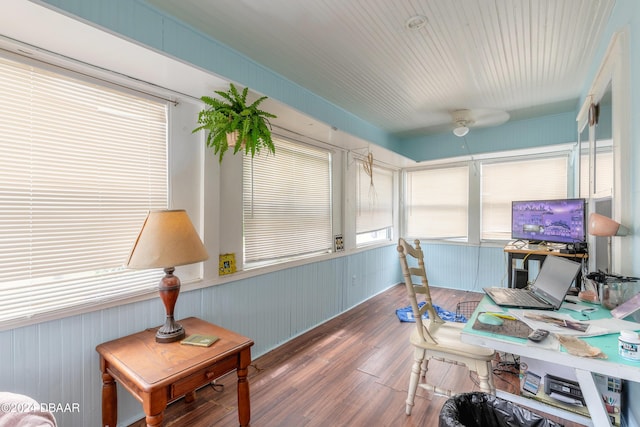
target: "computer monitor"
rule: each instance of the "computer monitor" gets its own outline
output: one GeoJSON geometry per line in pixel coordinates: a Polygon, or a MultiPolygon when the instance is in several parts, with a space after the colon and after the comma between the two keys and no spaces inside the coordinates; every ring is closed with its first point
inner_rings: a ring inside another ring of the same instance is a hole
{"type": "Polygon", "coordinates": [[[573,199],[540,200],[512,201],[512,239],[542,242],[576,244],[586,242],[586,199],[573,199]]]}

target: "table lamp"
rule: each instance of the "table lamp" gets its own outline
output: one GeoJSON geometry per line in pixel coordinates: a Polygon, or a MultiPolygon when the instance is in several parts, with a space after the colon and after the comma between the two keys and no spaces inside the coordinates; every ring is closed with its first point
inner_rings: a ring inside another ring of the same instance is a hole
{"type": "Polygon", "coordinates": [[[608,217],[595,213],[591,213],[588,220],[588,231],[590,235],[601,237],[608,237],[607,246],[607,272],[611,274],[611,238],[615,236],[628,236],[629,230],[616,221],[608,217]]]}
{"type": "Polygon", "coordinates": [[[628,235],[629,231],[628,229],[612,219],[597,213],[590,213],[588,224],[589,235],[607,237],[620,236],[624,236],[628,235]]]}
{"type": "Polygon", "coordinates": [[[161,210],[149,212],[127,261],[126,266],[133,269],[163,268],[165,273],[159,284],[159,293],[166,310],[166,323],[157,331],[156,341],[162,343],[168,343],[180,340],[185,337],[184,328],[174,320],[174,308],[177,301],[181,285],[178,277],[173,274],[176,266],[190,264],[203,261],[208,259],[207,251],[194,228],[185,210],[161,210]]]}

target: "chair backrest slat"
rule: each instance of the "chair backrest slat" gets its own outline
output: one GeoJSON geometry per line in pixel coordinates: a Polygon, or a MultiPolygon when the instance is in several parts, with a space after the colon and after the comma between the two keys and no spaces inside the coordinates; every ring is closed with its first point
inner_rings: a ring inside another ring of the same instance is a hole
{"type": "Polygon", "coordinates": [[[435,340],[423,326],[420,320],[425,312],[427,313],[432,322],[441,323],[445,322],[437,313],[433,306],[429,288],[428,281],[424,264],[424,256],[418,239],[414,241],[415,247],[400,237],[397,249],[399,253],[399,258],[408,295],[415,318],[418,331],[422,339],[426,341],[425,332],[432,341],[436,342],[435,340]],[[417,267],[413,266],[409,266],[408,256],[417,261],[417,267]],[[420,283],[414,283],[413,278],[418,276],[420,283]],[[418,306],[421,302],[425,302],[422,307],[418,306]],[[418,295],[423,296],[418,299],[418,295]]]}

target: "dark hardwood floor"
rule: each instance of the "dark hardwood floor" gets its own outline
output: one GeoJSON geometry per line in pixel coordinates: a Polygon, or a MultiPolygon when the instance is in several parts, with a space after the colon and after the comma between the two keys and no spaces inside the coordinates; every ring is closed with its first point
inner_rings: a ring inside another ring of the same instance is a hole
{"type": "MultiPolygon", "coordinates": [[[[405,414],[405,403],[413,352],[407,339],[413,324],[399,322],[394,310],[408,305],[404,285],[398,285],[253,361],[249,374],[251,401],[251,425],[255,427],[284,427],[369,426],[382,427],[437,426],[440,410],[446,398],[419,389],[411,417],[405,414]]],[[[169,427],[182,427],[237,426],[235,373],[197,391],[196,401],[186,404],[183,399],[173,402],[165,412],[164,426],[169,427]]],[[[432,361],[428,375],[444,382],[453,389],[480,391],[465,368],[432,361]]],[[[432,287],[433,302],[445,309],[455,311],[457,302],[480,299],[482,294],[432,287]]],[[[518,381],[518,376],[509,359],[503,362],[496,361],[495,387],[512,392],[518,381]]],[[[569,427],[578,425],[549,417],[569,427]]],[[[129,427],[143,427],[145,423],[141,420],[129,427]]]]}

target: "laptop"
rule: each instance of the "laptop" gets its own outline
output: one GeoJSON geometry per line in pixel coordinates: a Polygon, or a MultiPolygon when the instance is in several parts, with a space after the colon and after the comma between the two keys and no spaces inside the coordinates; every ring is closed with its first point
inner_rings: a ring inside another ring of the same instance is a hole
{"type": "Polygon", "coordinates": [[[581,267],[580,263],[558,256],[549,255],[545,259],[534,283],[530,289],[521,289],[494,287],[482,288],[485,292],[498,306],[548,310],[558,310],[581,267]]]}

